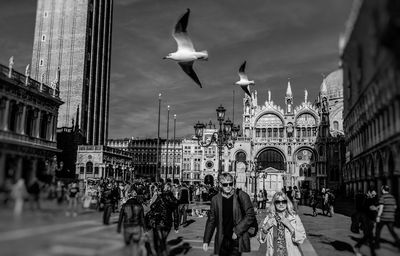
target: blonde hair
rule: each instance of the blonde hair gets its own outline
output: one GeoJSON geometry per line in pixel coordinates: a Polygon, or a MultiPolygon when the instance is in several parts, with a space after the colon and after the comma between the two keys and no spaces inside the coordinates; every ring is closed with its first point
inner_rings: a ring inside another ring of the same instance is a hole
{"type": "Polygon", "coordinates": [[[292,216],[296,215],[296,213],[294,209],[293,204],[289,198],[287,197],[286,193],[285,193],[281,191],[277,191],[272,198],[271,203],[267,212],[267,214],[271,217],[275,216],[276,212],[276,209],[275,202],[279,196],[283,198],[283,200],[287,200],[287,207],[285,211],[285,216],[288,217],[288,215],[292,215],[292,216]]]}

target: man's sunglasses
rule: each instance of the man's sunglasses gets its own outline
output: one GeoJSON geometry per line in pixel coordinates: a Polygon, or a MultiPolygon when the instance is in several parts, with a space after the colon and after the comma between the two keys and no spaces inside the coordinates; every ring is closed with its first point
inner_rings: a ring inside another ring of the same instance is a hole
{"type": "Polygon", "coordinates": [[[287,200],[276,200],[275,203],[276,205],[281,204],[287,204],[287,200]]]}
{"type": "Polygon", "coordinates": [[[232,182],[230,183],[221,183],[223,187],[227,187],[228,185],[232,187],[234,183],[232,182]]]}

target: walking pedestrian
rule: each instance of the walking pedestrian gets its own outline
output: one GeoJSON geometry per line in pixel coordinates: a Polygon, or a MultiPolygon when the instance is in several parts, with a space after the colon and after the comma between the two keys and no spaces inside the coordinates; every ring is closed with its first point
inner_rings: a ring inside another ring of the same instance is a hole
{"type": "Polygon", "coordinates": [[[187,223],[187,211],[189,204],[189,191],[186,185],[187,184],[182,184],[180,189],[179,192],[178,198],[179,210],[179,221],[180,225],[183,225],[187,223]]]}
{"type": "Polygon", "coordinates": [[[356,243],[355,248],[356,253],[360,254],[360,249],[363,244],[368,243],[370,248],[371,256],[375,256],[376,255],[374,247],[374,238],[373,231],[377,214],[377,209],[378,201],[375,190],[369,190],[366,195],[363,206],[358,206],[359,221],[362,223],[363,231],[363,237],[356,243]]]}
{"type": "Polygon", "coordinates": [[[273,197],[266,217],[263,222],[260,241],[267,244],[267,249],[266,256],[301,256],[302,254],[298,244],[302,244],[306,237],[305,230],[300,218],[293,209],[293,205],[285,193],[281,192],[276,192],[273,197]]]}
{"type": "Polygon", "coordinates": [[[178,214],[178,202],[171,190],[171,185],[168,183],[166,183],[162,192],[155,200],[150,207],[150,211],[145,216],[146,220],[146,224],[150,231],[149,237],[152,251],[156,251],[156,256],[164,256],[168,255],[167,238],[171,230],[172,226],[174,226],[175,231],[177,234],[179,225],[178,214]]]}
{"type": "Polygon", "coordinates": [[[310,204],[313,210],[313,216],[315,217],[317,216],[317,212],[316,210],[318,203],[319,199],[317,190],[313,190],[311,195],[310,198],[310,204]]]}
{"type": "Polygon", "coordinates": [[[142,203],[138,198],[135,190],[131,190],[127,195],[127,199],[125,203],[121,206],[117,228],[117,232],[120,233],[123,226],[124,241],[126,245],[132,244],[132,255],[139,255],[143,256],[148,254],[145,248],[145,243],[144,234],[145,226],[144,209],[142,203]]]}
{"type": "Polygon", "coordinates": [[[70,216],[72,214],[73,218],[77,216],[78,208],[78,195],[80,191],[76,182],[73,182],[70,187],[67,194],[68,206],[68,208],[66,212],[66,216],[70,216]]]}
{"type": "Polygon", "coordinates": [[[294,185],[292,194],[294,210],[297,212],[298,210],[298,205],[301,198],[301,195],[299,190],[296,185],[295,187],[294,185]]]}
{"type": "Polygon", "coordinates": [[[242,252],[250,252],[250,239],[248,231],[255,218],[255,214],[253,205],[248,194],[239,189],[237,193],[235,193],[234,181],[233,176],[229,173],[226,172],[219,175],[220,192],[211,199],[211,203],[210,210],[206,224],[203,240],[203,250],[207,251],[215,229],[216,231],[214,246],[214,254],[221,255],[234,256],[241,255],[242,252]]]}
{"type": "Polygon", "coordinates": [[[260,190],[257,194],[257,200],[258,206],[258,210],[263,209],[263,204],[264,196],[262,190],[260,190]]]}
{"type": "Polygon", "coordinates": [[[388,228],[391,234],[395,240],[396,246],[400,248],[400,240],[398,236],[394,230],[395,214],[397,206],[396,199],[389,192],[390,188],[386,185],[381,187],[382,195],[379,200],[378,212],[376,220],[377,224],[376,229],[376,248],[380,248],[380,237],[382,228],[386,225],[388,228]]]}
{"type": "Polygon", "coordinates": [[[28,188],[29,197],[30,197],[29,201],[30,201],[31,210],[34,210],[36,207],[37,211],[41,209],[40,204],[40,185],[38,180],[35,176],[28,188]]]}
{"type": "Polygon", "coordinates": [[[23,210],[24,200],[28,197],[28,193],[26,188],[24,179],[20,178],[13,186],[11,192],[11,197],[14,201],[14,216],[17,217],[21,216],[23,210]]]}

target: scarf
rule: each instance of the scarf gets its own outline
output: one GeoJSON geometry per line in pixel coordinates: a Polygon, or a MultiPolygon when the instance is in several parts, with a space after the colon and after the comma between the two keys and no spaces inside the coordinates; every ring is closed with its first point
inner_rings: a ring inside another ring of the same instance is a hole
{"type": "Polygon", "coordinates": [[[274,248],[274,252],[273,256],[288,256],[287,248],[286,244],[285,233],[285,227],[283,223],[281,222],[281,218],[277,215],[275,215],[276,223],[277,221],[277,226],[274,226],[273,228],[274,248]]]}

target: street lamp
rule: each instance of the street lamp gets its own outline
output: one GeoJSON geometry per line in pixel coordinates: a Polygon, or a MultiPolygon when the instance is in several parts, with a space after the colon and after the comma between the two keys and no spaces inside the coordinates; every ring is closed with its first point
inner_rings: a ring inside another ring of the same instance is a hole
{"type": "Polygon", "coordinates": [[[198,144],[203,147],[209,147],[212,143],[216,143],[218,147],[219,159],[219,163],[218,174],[222,174],[222,150],[225,145],[229,149],[233,148],[235,139],[236,141],[240,130],[240,126],[234,125],[228,118],[224,123],[226,109],[221,105],[216,109],[217,115],[217,119],[219,123],[219,127],[218,131],[213,133],[209,141],[203,141],[204,127],[205,129],[206,125],[202,123],[198,122],[194,127],[195,131],[195,135],[198,141],[198,144]]]}

